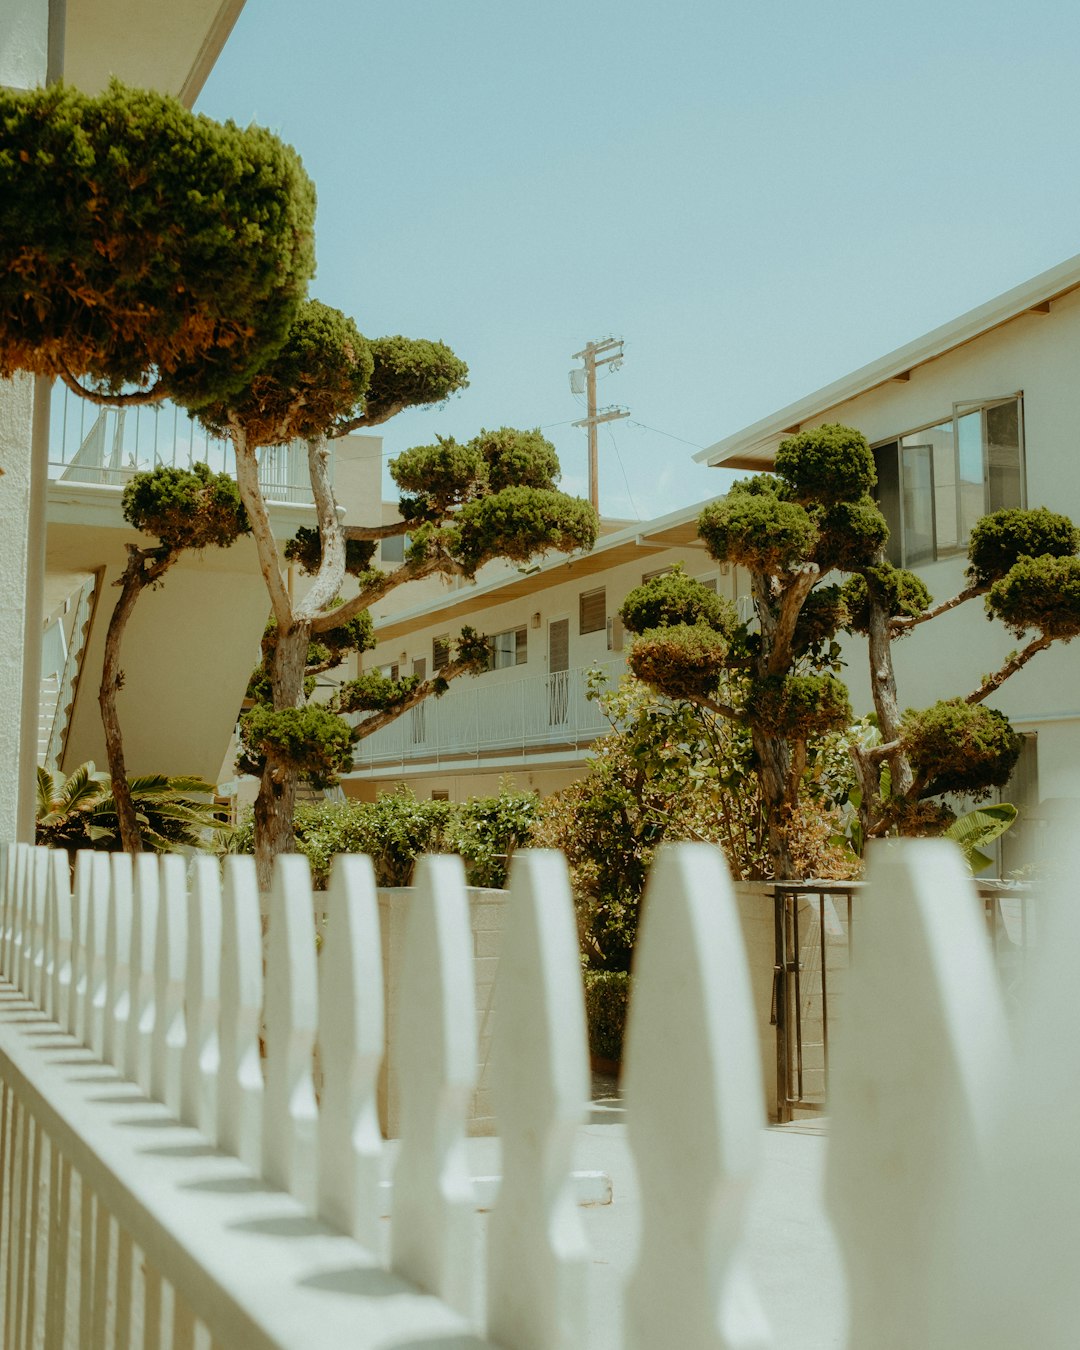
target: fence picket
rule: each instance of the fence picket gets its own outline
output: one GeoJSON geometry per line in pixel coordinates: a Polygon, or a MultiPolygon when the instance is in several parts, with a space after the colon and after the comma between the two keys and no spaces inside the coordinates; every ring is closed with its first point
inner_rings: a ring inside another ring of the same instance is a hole
{"type": "Polygon", "coordinates": [[[133,897],[130,938],[129,975],[129,1012],[124,1053],[127,1076],[139,1085],[145,1094],[151,1094],[151,1046],[155,1012],[154,965],[157,914],[159,903],[159,865],[157,855],[143,852],[134,858],[133,897]]]}
{"type": "Polygon", "coordinates": [[[2,887],[0,894],[0,972],[9,983],[13,983],[10,959],[14,909],[14,899],[17,887],[17,875],[19,851],[23,846],[16,843],[2,845],[3,850],[0,860],[2,887]]]}
{"type": "Polygon", "coordinates": [[[127,1027],[130,1010],[130,953],[133,894],[133,878],[132,855],[125,853],[110,854],[111,880],[106,933],[106,999],[102,1058],[113,1065],[122,1076],[133,1076],[125,1070],[127,1027]]]}
{"type": "Polygon", "coordinates": [[[763,1119],[760,1062],[748,969],[733,888],[721,853],[708,844],[685,844],[663,848],[654,862],[647,887],[635,956],[635,980],[626,1037],[625,1088],[629,1138],[639,1177],[642,1199],[642,1238],[637,1264],[626,1286],[624,1341],[629,1350],[652,1350],[663,1344],[686,1350],[744,1350],[771,1345],[771,1335],[742,1252],[746,1197],[758,1168],[763,1119]]]}
{"type": "Polygon", "coordinates": [[[472,1258],[474,1214],[471,1178],[466,1167],[463,1143],[469,1099],[475,1083],[477,1037],[470,923],[462,863],[458,857],[428,856],[418,861],[406,924],[405,946],[396,1011],[401,1083],[401,1144],[394,1175],[391,1265],[395,1271],[469,1317],[474,1307],[472,1258]]]}
{"type": "Polygon", "coordinates": [[[184,1014],[184,984],[187,961],[187,899],[184,860],[176,855],[166,855],[160,859],[158,908],[155,937],[155,988],[151,1067],[151,1096],[175,1114],[180,1108],[181,1069],[186,1039],[186,1024],[184,1014]]]}
{"type": "Polygon", "coordinates": [[[378,1250],[380,1203],[379,1192],[383,1152],[377,1105],[377,1081],[384,1048],[385,1025],[382,956],[375,874],[369,857],[338,856],[334,862],[326,899],[326,923],[319,961],[319,1048],[323,1077],[319,1117],[318,1214],[324,1221],[360,1240],[372,1250],[378,1250]]]}
{"type": "Polygon", "coordinates": [[[89,908],[89,892],[92,874],[93,853],[83,850],[76,855],[72,909],[72,957],[68,1012],[66,1030],[82,1044],[84,1038],[85,1018],[85,992],[88,979],[86,941],[87,924],[89,908]]]}
{"type": "Polygon", "coordinates": [[[106,931],[110,886],[110,864],[108,854],[91,852],[87,855],[89,874],[84,947],[86,978],[83,1007],[83,1042],[98,1059],[102,1057],[104,1041],[104,1019],[106,1000],[106,931]]]}
{"type": "Polygon", "coordinates": [[[259,1029],[263,997],[261,921],[254,858],[230,855],[225,861],[222,901],[220,1033],[217,1140],[220,1146],[258,1172],[262,1167],[261,1138],[263,1099],[263,1082],[259,1043],[259,1029]]]}
{"type": "Polygon", "coordinates": [[[13,956],[12,963],[14,986],[25,995],[28,987],[27,975],[30,940],[30,918],[32,879],[32,847],[25,844],[22,848],[17,876],[17,893],[13,956]]]}
{"type": "Polygon", "coordinates": [[[305,857],[285,854],[276,860],[271,898],[265,1017],[267,1048],[263,1130],[263,1175],[269,1183],[289,1192],[313,1211],[315,1207],[317,1132],[317,1114],[312,1073],[312,1060],[317,1027],[316,950],[310,871],[305,857]]]}
{"type": "Polygon", "coordinates": [[[48,1017],[62,1027],[66,1027],[71,989],[72,897],[67,853],[53,849],[50,853],[48,897],[52,954],[50,972],[50,992],[46,1010],[48,1017]]]}
{"type": "Polygon", "coordinates": [[[220,999],[221,905],[220,869],[216,858],[203,856],[193,859],[187,906],[187,944],[184,998],[186,1036],[181,1062],[180,1120],[212,1138],[217,1134],[217,1078],[220,1066],[218,1031],[220,999]]]}
{"type": "Polygon", "coordinates": [[[31,852],[32,884],[32,927],[27,995],[31,1002],[40,1009],[44,1007],[44,973],[46,958],[48,908],[47,903],[49,849],[45,847],[34,847],[31,852]]]}
{"type": "Polygon", "coordinates": [[[494,1340],[524,1350],[576,1350],[586,1342],[588,1252],[571,1175],[575,1132],[583,1120],[590,1085],[577,925],[565,861],[558,852],[520,851],[514,857],[495,995],[495,1024],[493,1036],[493,1091],[502,1144],[502,1183],[490,1222],[488,1252],[488,1333],[494,1340]]]}
{"type": "Polygon", "coordinates": [[[825,1197],[847,1268],[851,1317],[850,1344],[888,1349],[930,1344],[942,1244],[942,1219],[965,1189],[968,1170],[986,1167],[1001,1091],[1012,1065],[1009,1035],[981,904],[958,851],[948,841],[928,839],[874,843],[869,852],[868,881],[860,915],[858,954],[851,971],[845,1016],[836,1033],[830,1090],[832,1119],[825,1197]],[[903,1015],[882,1016],[884,1009],[903,1010],[903,1015]]]}

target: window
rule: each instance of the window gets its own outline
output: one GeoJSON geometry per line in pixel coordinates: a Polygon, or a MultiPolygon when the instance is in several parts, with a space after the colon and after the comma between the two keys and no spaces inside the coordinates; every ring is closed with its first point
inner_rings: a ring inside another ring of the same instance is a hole
{"type": "Polygon", "coordinates": [[[398,663],[389,663],[376,667],[376,670],[381,674],[395,681],[399,679],[399,667],[398,663]]]}
{"type": "Polygon", "coordinates": [[[491,650],[489,660],[489,670],[502,669],[527,663],[527,627],[521,627],[500,633],[491,638],[491,650]]]}
{"type": "Polygon", "coordinates": [[[445,789],[432,789],[430,796],[431,801],[449,801],[449,791],[445,789]]]}
{"type": "Polygon", "coordinates": [[[448,634],[433,638],[432,649],[432,672],[438,672],[450,663],[450,640],[448,634]]]}
{"type": "Polygon", "coordinates": [[[646,572],[642,574],[642,585],[652,580],[666,575],[670,573],[674,570],[673,565],[646,572]]]}
{"type": "Polygon", "coordinates": [[[912,567],[964,550],[974,523],[985,513],[1024,505],[1022,397],[1015,395],[1005,399],[954,404],[952,418],[876,446],[873,450],[878,479],[874,495],[891,528],[887,554],[894,565],[912,567]]]}
{"type": "Polygon", "coordinates": [[[607,650],[612,651],[622,651],[624,647],[625,631],[621,614],[617,613],[607,620],[607,650]]]}
{"type": "Polygon", "coordinates": [[[602,631],[606,628],[606,591],[604,587],[579,594],[579,634],[583,635],[591,632],[602,631]]]}
{"type": "Polygon", "coordinates": [[[380,557],[383,562],[394,563],[400,563],[404,562],[405,550],[409,547],[410,539],[407,534],[399,534],[382,539],[380,543],[380,557]]]}

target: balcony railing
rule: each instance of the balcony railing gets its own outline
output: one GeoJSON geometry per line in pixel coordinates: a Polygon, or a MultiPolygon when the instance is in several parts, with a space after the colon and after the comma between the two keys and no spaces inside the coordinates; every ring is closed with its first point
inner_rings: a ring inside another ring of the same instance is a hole
{"type": "MultiPolygon", "coordinates": [[[[480,758],[488,755],[586,745],[611,729],[596,702],[587,699],[587,667],[499,682],[493,675],[459,680],[439,699],[430,698],[388,726],[359,742],[353,760],[357,769],[480,758]]],[[[613,685],[624,672],[625,664],[622,660],[606,663],[600,668],[613,685]]]]}
{"type": "MultiPolygon", "coordinates": [[[[66,482],[124,486],[134,474],[164,465],[187,468],[197,461],[206,462],[212,470],[236,476],[233,449],[228,441],[212,436],[177,406],[166,403],[120,409],[101,408],[71,393],[64,385],[56,384],[52,394],[49,457],[49,478],[66,482]]],[[[301,441],[263,449],[260,453],[260,482],[267,501],[300,504],[312,503],[306,447],[301,441]]]]}

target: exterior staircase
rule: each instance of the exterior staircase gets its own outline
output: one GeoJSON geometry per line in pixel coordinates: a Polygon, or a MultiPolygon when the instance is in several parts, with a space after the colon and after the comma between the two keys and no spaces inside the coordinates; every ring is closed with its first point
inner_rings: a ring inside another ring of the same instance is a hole
{"type": "Polygon", "coordinates": [[[90,577],[67,597],[46,623],[43,634],[41,691],[39,706],[38,763],[52,773],[57,772],[61,762],[92,615],[97,578],[90,577]]]}

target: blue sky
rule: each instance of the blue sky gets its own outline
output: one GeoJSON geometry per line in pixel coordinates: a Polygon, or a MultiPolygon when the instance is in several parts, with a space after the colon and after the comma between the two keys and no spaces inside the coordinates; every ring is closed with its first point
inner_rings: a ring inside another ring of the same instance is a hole
{"type": "Polygon", "coordinates": [[[600,429],[600,487],[604,514],[647,518],[722,491],[732,475],[692,464],[694,451],[1080,251],[1080,7],[1070,0],[975,4],[701,0],[696,3],[445,0],[249,0],[197,106],[213,116],[268,125],[298,149],[318,187],[318,273],[311,293],[349,312],[368,335],[397,332],[445,340],[470,364],[471,387],[442,410],[407,412],[383,427],[387,456],[441,433],[467,438],[486,425],[544,426],[560,453],[567,490],[586,492],[586,433],[568,424],[583,414],[568,385],[571,356],[591,338],[623,337],[626,364],[600,384],[600,402],[628,406],[631,418],[600,429]]]}

